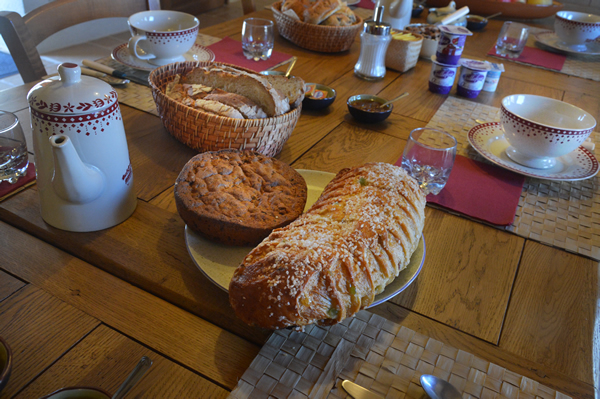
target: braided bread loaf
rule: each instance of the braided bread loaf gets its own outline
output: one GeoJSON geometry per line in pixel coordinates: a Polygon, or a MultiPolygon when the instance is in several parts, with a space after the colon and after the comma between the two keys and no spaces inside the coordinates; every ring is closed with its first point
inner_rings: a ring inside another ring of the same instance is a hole
{"type": "Polygon", "coordinates": [[[306,325],[317,322],[321,324],[334,324],[352,315],[373,302],[375,297],[405,268],[418,245],[424,224],[425,195],[416,182],[401,168],[385,163],[370,163],[362,166],[340,171],[326,187],[321,196],[308,212],[286,227],[274,230],[265,240],[249,253],[235,272],[229,287],[230,302],[238,317],[249,324],[271,329],[306,325]]]}

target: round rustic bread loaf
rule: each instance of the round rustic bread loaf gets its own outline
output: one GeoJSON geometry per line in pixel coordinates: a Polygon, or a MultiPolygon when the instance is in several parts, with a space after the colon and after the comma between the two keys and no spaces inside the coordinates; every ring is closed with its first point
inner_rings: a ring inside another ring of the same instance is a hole
{"type": "Polygon", "coordinates": [[[189,160],[180,173],[176,181],[174,191],[178,212],[188,227],[208,239],[230,245],[256,245],[269,235],[273,229],[285,226],[302,214],[307,198],[307,185],[302,176],[290,166],[283,162],[254,152],[227,149],[214,152],[201,153],[189,160]]]}

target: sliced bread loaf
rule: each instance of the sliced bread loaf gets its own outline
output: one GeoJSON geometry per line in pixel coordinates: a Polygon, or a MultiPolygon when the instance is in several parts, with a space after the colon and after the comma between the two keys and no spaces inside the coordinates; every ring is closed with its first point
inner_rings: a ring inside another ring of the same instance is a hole
{"type": "Polygon", "coordinates": [[[259,74],[255,74],[229,67],[211,66],[195,68],[182,77],[182,83],[200,84],[224,90],[231,93],[239,94],[248,98],[262,108],[268,117],[277,116],[286,113],[290,109],[289,104],[284,95],[273,88],[269,81],[259,74]]]}
{"type": "Polygon", "coordinates": [[[284,94],[288,101],[292,109],[298,107],[304,98],[305,92],[305,83],[300,77],[286,77],[283,75],[264,75],[274,88],[284,94]]]}

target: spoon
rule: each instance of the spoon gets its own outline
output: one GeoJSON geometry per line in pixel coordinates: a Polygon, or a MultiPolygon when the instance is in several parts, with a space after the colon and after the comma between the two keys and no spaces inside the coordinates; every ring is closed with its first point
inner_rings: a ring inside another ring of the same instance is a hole
{"type": "Polygon", "coordinates": [[[452,385],[448,382],[432,375],[423,374],[420,378],[421,384],[427,394],[433,399],[462,399],[462,396],[458,390],[452,385]]]}
{"type": "Polygon", "coordinates": [[[498,13],[493,14],[487,17],[484,17],[488,20],[492,19],[493,18],[502,14],[502,12],[498,12],[498,13]]]}
{"type": "Polygon", "coordinates": [[[145,356],[144,355],[129,375],[121,385],[117,391],[112,397],[111,399],[121,399],[125,397],[125,396],[142,377],[153,363],[151,359],[145,356]]]}
{"type": "Polygon", "coordinates": [[[382,108],[387,105],[400,99],[405,97],[410,94],[407,92],[404,93],[393,99],[383,103],[378,107],[382,108]]]}
{"type": "Polygon", "coordinates": [[[285,72],[285,77],[288,78],[297,60],[297,57],[295,56],[293,56],[290,64],[287,69],[286,74],[285,72]]]}

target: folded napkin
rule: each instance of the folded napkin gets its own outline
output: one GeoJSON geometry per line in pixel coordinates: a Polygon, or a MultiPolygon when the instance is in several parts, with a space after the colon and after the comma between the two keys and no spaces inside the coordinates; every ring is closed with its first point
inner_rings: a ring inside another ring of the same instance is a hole
{"type": "Polygon", "coordinates": [[[360,0],[360,2],[355,6],[357,7],[374,10],[373,9],[375,8],[375,3],[371,0],[360,0]]]}
{"type": "MultiPolygon", "coordinates": [[[[525,176],[510,171],[499,167],[457,155],[455,162],[448,181],[444,188],[437,196],[431,194],[427,196],[428,203],[432,203],[448,209],[495,225],[504,226],[512,224],[524,184],[525,176]]],[[[395,164],[401,166],[401,158],[395,164]]]]}
{"type": "Polygon", "coordinates": [[[12,184],[8,182],[4,181],[0,183],[0,201],[1,201],[18,192],[32,184],[36,178],[34,162],[30,162],[25,176],[20,177],[16,183],[12,184]]]}
{"type": "Polygon", "coordinates": [[[259,72],[270,68],[290,59],[291,55],[275,51],[273,51],[271,57],[267,60],[255,61],[244,56],[241,43],[228,37],[206,47],[214,52],[216,62],[220,62],[227,63],[250,69],[259,72]]]}
{"type": "Polygon", "coordinates": [[[550,52],[534,47],[526,46],[521,54],[518,58],[513,58],[503,57],[497,54],[494,46],[489,50],[488,55],[498,57],[508,61],[512,61],[527,64],[533,65],[557,71],[561,71],[564,65],[567,55],[550,52]]]}

